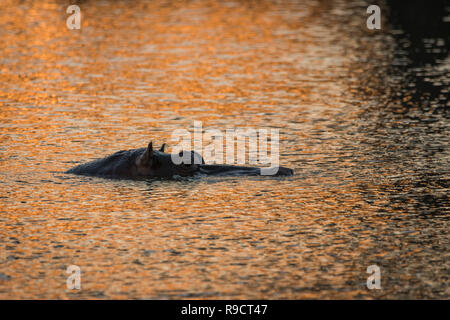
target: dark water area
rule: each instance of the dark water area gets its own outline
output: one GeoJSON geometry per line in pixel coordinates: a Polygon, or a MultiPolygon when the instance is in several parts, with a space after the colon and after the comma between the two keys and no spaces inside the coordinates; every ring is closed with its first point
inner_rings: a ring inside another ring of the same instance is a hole
{"type": "MultiPolygon", "coordinates": [[[[391,143],[387,148],[379,149],[379,154],[402,162],[402,167],[409,172],[407,185],[398,184],[399,192],[408,189],[416,190],[412,194],[400,196],[396,201],[398,205],[408,200],[408,196],[416,197],[421,200],[415,205],[419,215],[448,214],[448,193],[434,193],[436,187],[447,191],[449,180],[449,140],[448,136],[449,122],[449,67],[448,69],[450,35],[449,28],[449,7],[447,1],[437,1],[430,3],[423,1],[410,1],[407,6],[401,1],[387,1],[388,19],[391,28],[390,34],[395,42],[392,54],[392,60],[386,71],[384,80],[390,87],[382,93],[386,103],[381,111],[377,109],[377,120],[370,124],[370,128],[364,128],[376,139],[373,144],[391,143]],[[401,148],[403,152],[398,152],[397,146],[401,148]],[[422,192],[428,188],[432,192],[422,192]]],[[[363,117],[374,117],[373,109],[369,108],[363,117]]]]}
{"type": "Polygon", "coordinates": [[[83,14],[81,30],[66,29],[68,1],[2,1],[0,5],[0,245],[0,298],[101,299],[182,299],[186,298],[225,299],[422,299],[449,298],[449,161],[450,7],[446,1],[381,1],[382,30],[366,29],[366,1],[77,1],[83,14]],[[80,163],[126,149],[145,147],[151,138],[157,146],[165,142],[171,147],[171,133],[178,128],[192,129],[193,121],[202,121],[204,128],[278,128],[280,132],[280,164],[295,169],[292,177],[209,177],[174,180],[127,181],[65,175],[64,171],[80,163]],[[381,267],[381,290],[369,290],[366,285],[368,265],[381,267]],[[71,290],[66,287],[68,265],[81,267],[81,290],[71,290]]]}

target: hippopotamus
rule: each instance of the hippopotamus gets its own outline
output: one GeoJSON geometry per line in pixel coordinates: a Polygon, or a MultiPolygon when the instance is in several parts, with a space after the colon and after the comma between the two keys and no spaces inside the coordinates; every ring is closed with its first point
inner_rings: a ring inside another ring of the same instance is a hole
{"type": "MultiPolygon", "coordinates": [[[[198,175],[213,175],[217,176],[230,175],[234,176],[239,175],[255,176],[268,174],[262,174],[261,168],[229,165],[207,165],[200,154],[194,151],[180,151],[177,155],[164,152],[165,144],[158,150],[154,150],[151,141],[146,148],[143,148],[119,151],[109,156],[79,165],[65,172],[80,175],[128,179],[151,178],[172,178],[176,176],[186,177],[198,175]],[[181,161],[173,161],[173,159],[178,159],[181,161]]],[[[274,167],[270,175],[281,176],[289,176],[293,175],[293,170],[285,167],[274,167]]]]}

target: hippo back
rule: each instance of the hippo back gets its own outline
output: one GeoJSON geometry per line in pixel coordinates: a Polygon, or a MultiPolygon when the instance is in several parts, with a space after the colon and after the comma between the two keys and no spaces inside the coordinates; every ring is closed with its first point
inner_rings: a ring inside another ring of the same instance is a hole
{"type": "Polygon", "coordinates": [[[82,164],[68,170],[67,173],[71,173],[80,175],[99,176],[133,176],[134,162],[137,156],[145,150],[145,148],[140,148],[142,149],[126,150],[119,151],[111,155],[101,159],[94,160],[90,162],[82,164]]]}

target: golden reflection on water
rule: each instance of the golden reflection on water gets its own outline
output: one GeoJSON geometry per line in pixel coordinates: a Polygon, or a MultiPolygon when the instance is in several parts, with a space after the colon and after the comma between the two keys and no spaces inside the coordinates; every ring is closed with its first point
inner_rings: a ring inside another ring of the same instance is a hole
{"type": "MultiPolygon", "coordinates": [[[[0,5],[0,153],[0,172],[3,194],[0,200],[0,298],[289,298],[337,298],[424,297],[442,289],[439,270],[446,265],[438,264],[425,273],[422,269],[425,261],[433,252],[414,242],[419,233],[437,237],[442,230],[402,211],[394,212],[384,190],[393,186],[369,165],[365,166],[357,144],[365,138],[354,129],[359,115],[357,96],[349,86],[356,83],[362,46],[377,46],[369,40],[364,44],[364,16],[358,17],[355,7],[341,2],[313,1],[302,4],[266,1],[221,2],[217,1],[140,1],[82,1],[82,30],[68,30],[65,25],[67,3],[5,0],[0,5]],[[291,178],[212,178],[181,181],[118,181],[68,176],[61,173],[75,164],[120,150],[145,146],[150,138],[157,144],[169,142],[173,129],[191,128],[194,120],[202,120],[204,128],[224,129],[229,127],[280,128],[280,164],[294,168],[296,175],[291,178]],[[386,270],[385,292],[371,292],[366,289],[366,267],[378,263],[386,270]],[[82,267],[82,291],[66,290],[66,267],[73,264],[82,267]]],[[[389,52],[379,53],[376,62],[386,60],[389,52]]]]}

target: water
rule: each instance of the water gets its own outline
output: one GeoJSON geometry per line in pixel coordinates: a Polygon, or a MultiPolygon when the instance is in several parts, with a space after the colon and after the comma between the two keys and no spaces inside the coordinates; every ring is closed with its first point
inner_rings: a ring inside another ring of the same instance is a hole
{"type": "Polygon", "coordinates": [[[448,180],[449,176],[448,91],[449,79],[448,34],[419,35],[424,63],[412,55],[417,45],[398,24],[384,24],[381,31],[365,29],[367,3],[346,1],[271,2],[161,1],[81,1],[82,30],[66,29],[66,3],[6,0],[0,4],[0,185],[0,298],[132,298],[156,299],[175,298],[292,299],[315,298],[449,298],[448,180]],[[122,181],[66,175],[62,172],[76,164],[121,150],[146,146],[150,139],[158,146],[169,141],[174,129],[191,129],[194,121],[202,121],[204,129],[249,128],[280,128],[280,164],[295,169],[294,177],[241,177],[143,181],[122,181]],[[366,268],[372,264],[381,267],[381,290],[368,290],[366,268]],[[81,290],[68,290],[66,284],[68,265],[81,267],[81,290]]]}

